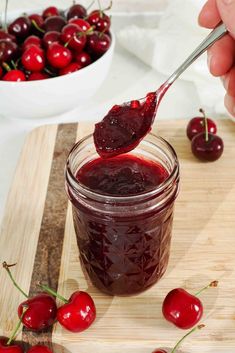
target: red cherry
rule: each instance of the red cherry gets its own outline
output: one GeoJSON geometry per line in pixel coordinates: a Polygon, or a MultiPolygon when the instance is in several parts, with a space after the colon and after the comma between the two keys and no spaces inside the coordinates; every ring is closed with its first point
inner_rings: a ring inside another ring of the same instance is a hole
{"type": "Polygon", "coordinates": [[[46,19],[44,23],[44,28],[46,32],[51,31],[56,31],[61,32],[62,28],[66,25],[66,23],[65,19],[61,16],[53,16],[46,18],[46,19]]]}
{"type": "Polygon", "coordinates": [[[70,18],[69,23],[78,25],[82,30],[83,31],[85,32],[91,28],[91,25],[85,20],[81,18],[76,18],[74,19],[75,18],[71,19],[70,18]]]}
{"type": "Polygon", "coordinates": [[[16,344],[7,344],[8,338],[1,337],[0,340],[0,353],[24,353],[23,348],[16,344]]]}
{"type": "Polygon", "coordinates": [[[98,10],[95,10],[91,12],[87,19],[87,20],[96,30],[100,32],[104,32],[109,31],[110,26],[111,24],[110,17],[107,15],[102,11],[98,10]]]}
{"type": "Polygon", "coordinates": [[[192,153],[199,159],[206,161],[214,161],[220,158],[222,154],[223,153],[224,147],[223,141],[219,136],[208,133],[208,137],[206,140],[206,134],[203,132],[195,136],[192,140],[191,145],[192,153]]]}
{"type": "Polygon", "coordinates": [[[14,41],[14,42],[16,41],[16,37],[15,36],[8,33],[1,29],[0,30],[0,40],[4,39],[4,40],[12,42],[10,41],[14,41]]]}
{"type": "Polygon", "coordinates": [[[43,44],[46,49],[48,49],[51,44],[54,43],[58,43],[59,45],[60,41],[60,34],[61,36],[60,32],[54,31],[48,31],[50,32],[46,32],[43,37],[42,42],[43,40],[43,44]]]}
{"type": "Polygon", "coordinates": [[[33,72],[37,71],[41,71],[45,66],[45,56],[44,52],[40,47],[33,45],[29,46],[24,52],[22,56],[22,63],[26,70],[33,71],[33,72]]]}
{"type": "Polygon", "coordinates": [[[93,300],[87,292],[77,291],[72,294],[68,302],[59,308],[57,314],[57,319],[62,326],[68,330],[74,332],[81,332],[85,330],[92,324],[96,317],[96,309],[93,300]]]}
{"type": "Polygon", "coordinates": [[[181,288],[177,288],[169,292],[164,300],[162,307],[162,311],[165,319],[171,322],[176,326],[182,329],[187,329],[191,328],[198,323],[202,316],[203,312],[203,306],[200,299],[189,293],[185,290],[181,288]]]}
{"type": "Polygon", "coordinates": [[[49,78],[49,75],[45,74],[47,73],[39,72],[33,72],[29,75],[28,80],[28,81],[43,80],[49,78]]]}
{"type": "Polygon", "coordinates": [[[25,75],[22,71],[18,70],[14,69],[16,70],[12,70],[8,72],[3,76],[2,80],[7,81],[15,81],[17,82],[26,81],[26,79],[25,75]]]}
{"type": "Polygon", "coordinates": [[[38,14],[31,14],[30,16],[29,14],[29,19],[32,21],[30,22],[34,21],[39,28],[42,28],[44,23],[44,20],[42,16],[38,14]]]}
{"type": "Polygon", "coordinates": [[[151,353],[166,353],[168,352],[162,349],[158,349],[156,350],[155,350],[151,353]]]}
{"type": "Polygon", "coordinates": [[[97,56],[101,56],[102,55],[109,49],[111,42],[111,41],[110,37],[106,34],[104,33],[94,32],[94,33],[88,36],[87,43],[87,47],[89,51],[97,56]]]}
{"type": "Polygon", "coordinates": [[[63,29],[61,33],[61,40],[65,43],[66,43],[69,48],[77,50],[75,51],[77,52],[81,52],[85,46],[87,41],[85,33],[82,30],[78,25],[72,24],[67,24],[63,29]]]}
{"type": "Polygon", "coordinates": [[[32,33],[36,34],[36,35],[41,37],[42,36],[44,32],[43,28],[44,22],[44,20],[42,16],[38,14],[33,14],[29,16],[30,22],[31,20],[32,28],[32,33]]]}
{"type": "Polygon", "coordinates": [[[32,346],[28,351],[28,353],[53,353],[47,346],[41,345],[34,345],[36,346],[32,346]]]}
{"type": "Polygon", "coordinates": [[[77,63],[79,63],[81,66],[82,67],[88,66],[92,61],[91,58],[89,54],[85,52],[80,52],[82,53],[76,53],[75,52],[74,57],[77,63]]]}
{"type": "Polygon", "coordinates": [[[53,297],[46,293],[41,293],[31,298],[28,298],[27,294],[20,288],[13,278],[12,273],[11,275],[10,267],[15,266],[15,264],[9,265],[4,261],[3,266],[6,270],[10,278],[14,285],[27,299],[19,305],[18,310],[18,315],[23,324],[29,329],[37,331],[40,331],[49,327],[55,322],[57,312],[57,308],[56,303],[53,297]]]}
{"type": "Polygon", "coordinates": [[[83,18],[87,16],[87,12],[85,8],[86,7],[84,7],[80,4],[73,4],[75,5],[71,6],[67,14],[67,20],[79,18],[83,18]]]}
{"type": "Polygon", "coordinates": [[[56,318],[57,308],[54,298],[46,293],[41,293],[28,299],[19,305],[18,310],[18,316],[21,317],[24,307],[28,307],[24,314],[22,320],[23,325],[32,330],[39,331],[47,328],[54,324],[56,318]]]}
{"type": "MultiPolygon", "coordinates": [[[[187,136],[190,140],[194,139],[192,138],[199,133],[204,132],[205,130],[205,114],[203,110],[201,108],[200,111],[203,115],[203,117],[196,117],[190,120],[187,126],[187,136]]],[[[217,129],[216,125],[214,121],[208,118],[207,117],[208,131],[208,132],[212,134],[216,134],[217,130],[217,129]]]]}
{"type": "Polygon", "coordinates": [[[21,40],[25,38],[29,35],[31,28],[31,23],[30,19],[26,16],[23,16],[16,19],[9,25],[8,30],[10,34],[15,35],[17,39],[21,40]]]}
{"type": "Polygon", "coordinates": [[[41,47],[42,42],[40,38],[34,35],[30,35],[32,36],[27,37],[24,42],[22,48],[23,52],[24,51],[30,47],[30,46],[34,45],[40,47],[41,47]]]}
{"type": "Polygon", "coordinates": [[[79,63],[75,62],[70,63],[67,67],[60,69],[59,74],[60,75],[64,75],[72,73],[81,69],[82,67],[79,63]]]}
{"type": "Polygon", "coordinates": [[[55,16],[59,16],[60,14],[59,10],[55,7],[53,6],[51,6],[47,8],[43,11],[42,15],[44,19],[48,17],[55,16]]]}
{"type": "Polygon", "coordinates": [[[57,314],[57,319],[62,326],[68,330],[72,332],[81,332],[89,328],[89,327],[94,321],[96,317],[96,308],[93,300],[89,294],[85,292],[81,291],[77,291],[72,294],[68,301],[60,295],[44,285],[41,285],[41,288],[45,290],[49,293],[57,297],[65,303],[58,309],[57,314]]]}
{"type": "Polygon", "coordinates": [[[66,67],[70,63],[72,59],[72,55],[71,51],[67,48],[57,43],[52,43],[49,47],[47,51],[47,57],[48,61],[53,67],[58,68],[62,68],[66,67]]]}
{"type": "Polygon", "coordinates": [[[13,60],[18,56],[19,52],[19,49],[16,43],[14,42],[10,42],[4,39],[3,39],[1,40],[0,41],[0,64],[2,64],[4,62],[10,62],[8,61],[13,60]]]}

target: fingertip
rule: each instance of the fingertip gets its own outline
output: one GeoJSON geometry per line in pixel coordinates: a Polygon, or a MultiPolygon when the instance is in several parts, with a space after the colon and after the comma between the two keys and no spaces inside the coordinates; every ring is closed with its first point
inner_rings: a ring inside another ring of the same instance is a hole
{"type": "Polygon", "coordinates": [[[217,0],[208,0],[204,6],[203,7],[198,17],[198,21],[199,25],[206,28],[211,28],[209,29],[216,27],[216,26],[221,20],[221,18],[217,8],[216,1],[217,0]]]}
{"type": "Polygon", "coordinates": [[[235,54],[235,48],[233,39],[229,36],[226,36],[213,45],[208,51],[208,64],[211,74],[217,77],[225,75],[233,66],[235,54]]]}

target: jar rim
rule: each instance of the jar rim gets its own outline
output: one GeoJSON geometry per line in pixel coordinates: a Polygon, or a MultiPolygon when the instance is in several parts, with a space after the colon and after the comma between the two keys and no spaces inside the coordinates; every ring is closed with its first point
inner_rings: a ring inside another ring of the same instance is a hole
{"type": "MultiPolygon", "coordinates": [[[[123,202],[136,201],[143,199],[143,197],[150,197],[160,194],[170,186],[173,181],[178,179],[179,175],[179,166],[177,154],[171,144],[162,137],[158,136],[151,132],[147,136],[149,135],[161,142],[169,151],[171,153],[174,166],[171,172],[167,178],[163,182],[153,189],[136,194],[126,196],[105,194],[97,191],[92,190],[79,182],[75,176],[71,169],[71,159],[75,150],[80,146],[87,140],[93,137],[92,133],[82,138],[74,145],[70,151],[66,162],[66,166],[65,175],[66,179],[75,191],[80,193],[90,198],[100,201],[104,200],[108,203],[116,200],[121,203],[123,202]]],[[[142,141],[146,140],[144,138],[142,141]]]]}

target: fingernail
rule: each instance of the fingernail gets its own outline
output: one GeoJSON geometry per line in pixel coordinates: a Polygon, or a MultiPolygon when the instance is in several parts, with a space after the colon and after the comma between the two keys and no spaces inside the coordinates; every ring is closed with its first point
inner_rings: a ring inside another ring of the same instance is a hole
{"type": "Polygon", "coordinates": [[[228,75],[226,78],[226,75],[223,81],[224,87],[226,91],[228,91],[229,83],[229,79],[230,79],[228,75]]]}
{"type": "Polygon", "coordinates": [[[225,96],[224,102],[226,107],[230,114],[232,114],[232,116],[235,116],[235,101],[234,97],[232,97],[227,94],[225,96]]]}
{"type": "Polygon", "coordinates": [[[210,52],[208,52],[207,59],[207,63],[210,70],[211,64],[212,56],[210,52]]]}

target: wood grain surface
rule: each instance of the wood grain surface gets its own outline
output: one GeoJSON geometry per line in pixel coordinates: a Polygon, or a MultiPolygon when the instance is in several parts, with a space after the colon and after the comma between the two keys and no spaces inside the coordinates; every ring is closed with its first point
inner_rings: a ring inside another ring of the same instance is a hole
{"type": "MultiPolygon", "coordinates": [[[[90,329],[80,334],[74,334],[64,330],[59,324],[54,325],[53,330],[39,334],[23,331],[23,339],[31,344],[37,342],[53,343],[54,352],[99,353],[151,353],[156,347],[172,347],[177,339],[184,333],[163,320],[161,312],[161,303],[168,291],[176,287],[184,287],[193,293],[214,279],[219,280],[219,288],[211,289],[201,295],[205,310],[202,322],[206,325],[204,329],[196,333],[185,342],[183,350],[188,353],[200,352],[209,353],[235,353],[235,347],[235,255],[235,126],[232,122],[220,120],[218,124],[219,134],[225,141],[225,150],[222,158],[215,163],[201,163],[192,156],[189,143],[185,136],[186,121],[159,121],[153,132],[167,139],[176,149],[180,161],[181,171],[181,189],[176,204],[171,255],[167,272],[161,281],[143,294],[127,298],[111,297],[104,295],[94,288],[84,276],[80,266],[70,207],[64,189],[63,169],[68,152],[76,140],[82,137],[92,130],[92,124],[76,124],[43,126],[31,132],[25,142],[8,198],[0,236],[0,261],[17,262],[17,266],[12,270],[15,277],[23,289],[31,294],[37,293],[36,281],[40,280],[50,285],[67,298],[75,290],[80,289],[89,291],[97,305],[97,320],[90,329]]],[[[1,291],[0,296],[0,335],[9,335],[17,320],[17,306],[24,298],[12,286],[3,268],[0,272],[1,291]]]]}

